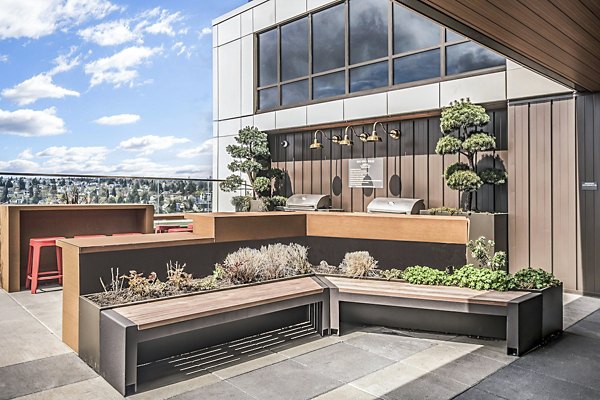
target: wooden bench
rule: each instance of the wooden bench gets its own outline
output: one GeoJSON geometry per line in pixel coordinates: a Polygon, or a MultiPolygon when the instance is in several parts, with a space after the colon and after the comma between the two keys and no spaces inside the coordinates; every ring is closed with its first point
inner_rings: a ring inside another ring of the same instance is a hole
{"type": "Polygon", "coordinates": [[[538,345],[542,339],[542,297],[540,293],[482,291],[453,287],[416,285],[395,281],[364,280],[330,276],[320,276],[321,281],[330,287],[330,331],[340,333],[340,320],[402,328],[499,338],[507,340],[507,354],[512,355],[521,355],[538,345]]]}
{"type": "Polygon", "coordinates": [[[322,335],[329,332],[329,291],[327,286],[314,277],[303,277],[186,296],[121,307],[102,311],[100,319],[100,374],[123,395],[134,394],[137,389],[137,367],[143,361],[137,351],[146,343],[158,340],[157,345],[144,346],[146,350],[152,348],[151,354],[145,354],[144,359],[158,359],[203,347],[208,344],[207,340],[217,340],[216,344],[262,332],[277,324],[281,327],[298,322],[294,319],[310,320],[313,327],[322,335]],[[175,339],[168,345],[163,341],[170,338],[175,339]],[[295,311],[287,318],[285,313],[295,311]]]}

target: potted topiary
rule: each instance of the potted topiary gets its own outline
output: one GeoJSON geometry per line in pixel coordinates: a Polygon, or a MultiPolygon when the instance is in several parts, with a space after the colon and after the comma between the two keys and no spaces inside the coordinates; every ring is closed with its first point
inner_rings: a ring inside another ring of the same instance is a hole
{"type": "MultiPolygon", "coordinates": [[[[237,144],[227,146],[226,151],[234,160],[227,166],[233,174],[220,183],[221,190],[228,192],[239,192],[247,182],[241,176],[246,176],[252,190],[252,196],[235,196],[232,200],[232,204],[237,211],[268,211],[271,203],[270,199],[277,195],[278,182],[284,175],[283,171],[271,167],[270,153],[268,143],[267,134],[254,127],[245,127],[239,131],[238,135],[235,139],[237,144]]],[[[279,198],[274,202],[280,202],[279,198]]]]}
{"type": "MultiPolygon", "coordinates": [[[[471,221],[469,235],[469,239],[473,240],[483,236],[492,239],[495,243],[495,250],[507,250],[507,240],[508,219],[506,213],[497,213],[477,212],[473,206],[474,193],[478,191],[484,184],[501,185],[506,183],[507,177],[506,171],[496,168],[487,168],[477,171],[477,153],[496,150],[496,138],[482,130],[491,120],[484,107],[474,104],[467,98],[452,103],[442,111],[440,127],[443,135],[439,140],[435,149],[436,153],[440,155],[460,155],[464,159],[448,166],[444,172],[444,178],[448,187],[463,193],[461,208],[471,221]]],[[[427,210],[421,213],[430,215],[443,214],[427,210]]],[[[454,214],[462,215],[462,211],[454,214]]]]}

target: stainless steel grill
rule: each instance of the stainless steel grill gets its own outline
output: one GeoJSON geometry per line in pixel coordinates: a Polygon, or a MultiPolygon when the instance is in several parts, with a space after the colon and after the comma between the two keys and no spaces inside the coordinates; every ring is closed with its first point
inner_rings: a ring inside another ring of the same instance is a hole
{"type": "Polygon", "coordinates": [[[375,198],[368,206],[366,210],[370,213],[384,213],[407,214],[419,214],[420,210],[425,209],[424,201],[420,199],[400,198],[388,197],[383,197],[379,198],[375,198]]]}
{"type": "Polygon", "coordinates": [[[296,194],[288,198],[286,202],[286,207],[283,209],[286,211],[316,211],[322,209],[331,209],[331,198],[329,195],[313,194],[296,194]]]}

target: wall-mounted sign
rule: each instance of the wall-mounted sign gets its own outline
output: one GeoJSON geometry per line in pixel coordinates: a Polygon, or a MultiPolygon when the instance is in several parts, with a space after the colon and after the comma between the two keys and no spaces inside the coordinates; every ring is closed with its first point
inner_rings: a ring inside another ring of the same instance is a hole
{"type": "Polygon", "coordinates": [[[349,187],[354,188],[384,188],[384,183],[383,179],[384,175],[383,158],[374,158],[372,159],[353,159],[349,160],[349,187]]]}
{"type": "Polygon", "coordinates": [[[581,186],[583,191],[596,191],[598,187],[597,182],[583,182],[581,186]]]}

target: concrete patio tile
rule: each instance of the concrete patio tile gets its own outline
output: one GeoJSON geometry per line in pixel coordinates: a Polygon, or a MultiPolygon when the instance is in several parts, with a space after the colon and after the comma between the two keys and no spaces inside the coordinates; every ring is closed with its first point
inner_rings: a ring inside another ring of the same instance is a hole
{"type": "Polygon", "coordinates": [[[393,363],[390,359],[379,356],[375,354],[349,345],[345,343],[340,343],[294,358],[293,360],[308,367],[313,371],[343,382],[349,382],[383,368],[393,363]]]}
{"type": "Polygon", "coordinates": [[[279,354],[287,358],[292,358],[298,356],[342,342],[340,338],[336,336],[328,336],[303,342],[293,342],[287,343],[283,346],[276,346],[270,349],[270,350],[279,354]]]}
{"type": "Polygon", "coordinates": [[[381,356],[395,361],[399,361],[435,345],[434,343],[428,340],[419,339],[411,337],[402,336],[392,333],[382,333],[372,333],[352,338],[344,341],[344,343],[348,344],[381,356]]]}
{"type": "Polygon", "coordinates": [[[257,358],[246,361],[242,363],[221,369],[210,369],[212,373],[222,379],[227,379],[246,373],[280,362],[287,360],[289,358],[277,353],[269,353],[257,358]]]}
{"type": "Polygon", "coordinates": [[[439,400],[448,400],[465,391],[469,386],[438,374],[428,373],[397,388],[381,396],[385,399],[395,400],[416,399],[439,400]]]}
{"type": "Polygon", "coordinates": [[[501,370],[480,383],[476,388],[483,391],[494,394],[504,399],[517,400],[526,399],[571,400],[575,399],[580,400],[596,400],[600,398],[600,392],[584,386],[558,379],[526,369],[518,367],[513,364],[501,370]]]}
{"type": "Polygon", "coordinates": [[[249,400],[253,398],[231,384],[225,381],[222,381],[205,387],[187,392],[170,398],[170,400],[189,400],[208,399],[231,400],[249,400]]]}
{"type": "Polygon", "coordinates": [[[482,339],[463,336],[459,336],[451,341],[445,343],[449,346],[453,346],[454,343],[471,344],[480,346],[472,352],[472,354],[489,358],[506,365],[511,363],[518,359],[518,358],[507,354],[506,345],[506,341],[502,340],[488,339],[482,339]]]}
{"type": "Polygon", "coordinates": [[[193,390],[202,388],[222,381],[220,378],[212,374],[207,374],[198,377],[150,390],[127,397],[127,399],[134,400],[161,400],[170,398],[193,390]]]}
{"type": "Polygon", "coordinates": [[[472,386],[479,382],[490,375],[504,367],[506,364],[493,360],[493,359],[469,353],[464,355],[457,359],[440,367],[433,372],[438,375],[460,382],[468,386],[472,386]]]}
{"type": "Polygon", "coordinates": [[[449,341],[459,336],[458,335],[432,332],[417,331],[405,330],[394,330],[397,332],[404,335],[409,336],[416,338],[430,340],[438,342],[444,342],[449,341]]]}
{"type": "Polygon", "coordinates": [[[55,334],[59,339],[62,335],[62,290],[60,286],[55,286],[44,292],[38,292],[35,296],[28,291],[15,292],[10,294],[13,299],[30,313],[41,323],[55,334]]]}
{"type": "Polygon", "coordinates": [[[600,340],[600,322],[595,322],[591,320],[585,319],[576,323],[567,329],[567,332],[591,338],[600,340]]]}
{"type": "Polygon", "coordinates": [[[0,400],[9,399],[34,393],[98,377],[88,366],[73,353],[71,354],[66,354],[0,368],[0,400]]]}
{"type": "Polygon", "coordinates": [[[426,371],[401,363],[395,363],[385,368],[351,382],[350,385],[375,396],[380,397],[409,383],[427,374],[426,371]]]}
{"type": "Polygon", "coordinates": [[[369,400],[378,399],[378,397],[374,396],[356,388],[349,385],[345,385],[319,396],[314,399],[317,400],[369,400]]]}
{"type": "Polygon", "coordinates": [[[258,399],[265,400],[276,399],[299,400],[310,399],[342,385],[342,383],[334,379],[322,375],[318,373],[311,368],[304,366],[292,360],[289,360],[276,364],[229,379],[229,382],[246,393],[258,399]]]}
{"type": "Polygon", "coordinates": [[[600,311],[597,311],[587,317],[586,318],[585,320],[588,321],[593,322],[600,323],[600,311]]]}
{"type": "Polygon", "coordinates": [[[74,399],[97,400],[119,400],[124,398],[101,377],[95,378],[43,391],[17,398],[17,400],[57,400],[74,399]]]}
{"type": "Polygon", "coordinates": [[[504,399],[493,394],[480,390],[476,388],[472,388],[454,398],[454,400],[504,400],[504,399]]]}
{"type": "Polygon", "coordinates": [[[456,343],[451,346],[443,344],[432,347],[407,358],[400,362],[409,366],[418,368],[427,372],[434,371],[476,350],[480,346],[468,344],[460,344],[459,347],[456,343]]]}

